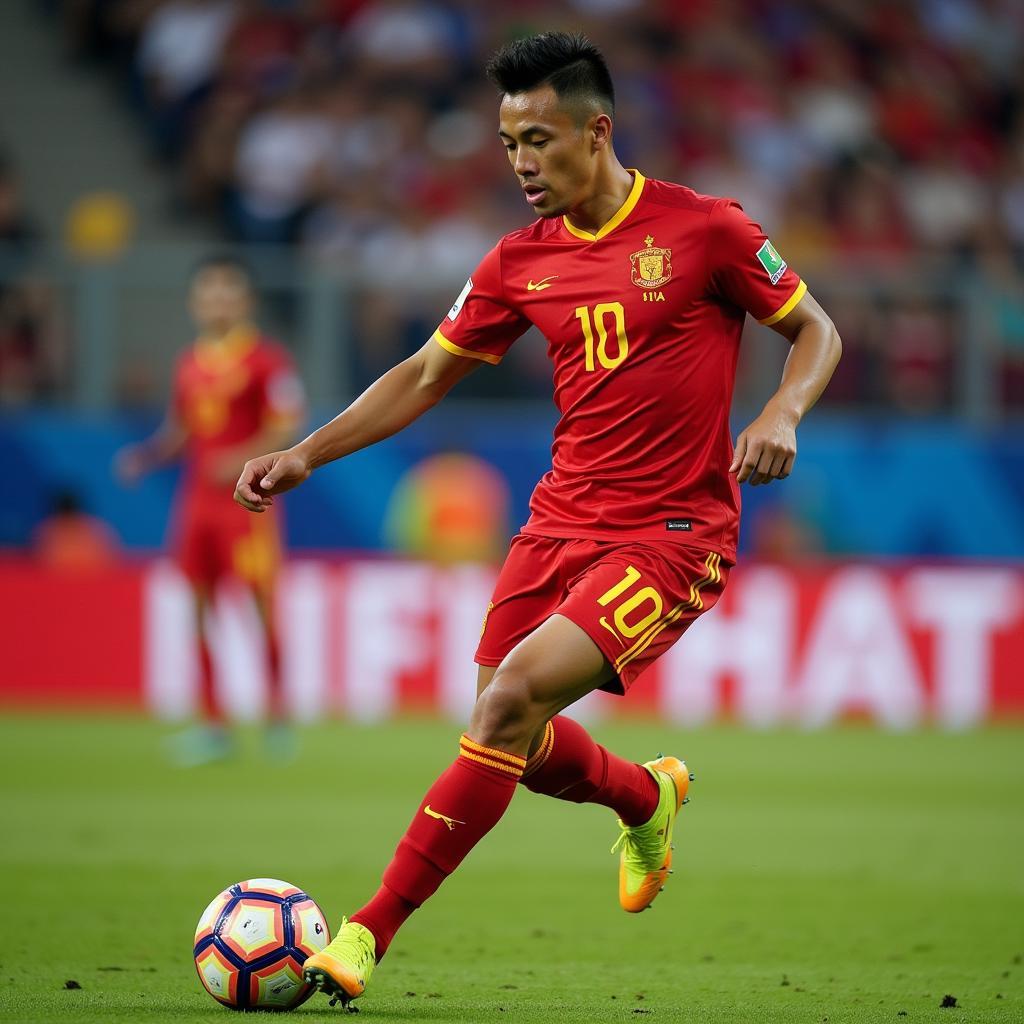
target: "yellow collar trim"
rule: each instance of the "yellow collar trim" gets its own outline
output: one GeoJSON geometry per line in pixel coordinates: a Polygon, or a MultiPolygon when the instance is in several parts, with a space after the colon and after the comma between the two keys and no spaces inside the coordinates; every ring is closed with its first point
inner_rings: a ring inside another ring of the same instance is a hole
{"type": "Polygon", "coordinates": [[[241,360],[255,347],[258,341],[258,333],[252,325],[244,324],[234,328],[222,339],[216,340],[201,338],[195,342],[195,356],[200,365],[208,371],[219,371],[241,360]]]}
{"type": "Polygon", "coordinates": [[[608,235],[625,220],[636,206],[642,192],[646,179],[637,169],[629,169],[634,176],[634,181],[630,192],[622,206],[595,234],[579,228],[572,224],[567,215],[563,215],[563,222],[566,229],[577,238],[588,241],[596,241],[608,235]]]}

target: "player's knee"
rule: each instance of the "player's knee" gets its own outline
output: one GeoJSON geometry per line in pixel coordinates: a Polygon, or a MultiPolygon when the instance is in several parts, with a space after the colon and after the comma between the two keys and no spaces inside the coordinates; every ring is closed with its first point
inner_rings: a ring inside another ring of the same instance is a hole
{"type": "Polygon", "coordinates": [[[471,718],[469,735],[478,743],[504,750],[517,750],[527,745],[545,719],[545,711],[532,699],[530,682],[526,675],[516,670],[499,668],[490,683],[478,698],[471,718]]]}

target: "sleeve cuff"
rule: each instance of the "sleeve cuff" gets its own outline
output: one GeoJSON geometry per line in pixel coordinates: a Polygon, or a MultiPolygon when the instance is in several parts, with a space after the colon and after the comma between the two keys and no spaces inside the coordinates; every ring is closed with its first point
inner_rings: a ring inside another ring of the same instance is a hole
{"type": "Polygon", "coordinates": [[[770,326],[780,321],[793,310],[806,293],[807,289],[806,283],[801,279],[798,285],[793,293],[787,301],[773,314],[758,321],[763,325],[770,326]]]}
{"type": "Polygon", "coordinates": [[[490,353],[474,351],[463,348],[455,344],[445,337],[439,328],[433,335],[434,340],[445,350],[455,355],[474,359],[496,365],[501,362],[501,357],[490,353]]]}

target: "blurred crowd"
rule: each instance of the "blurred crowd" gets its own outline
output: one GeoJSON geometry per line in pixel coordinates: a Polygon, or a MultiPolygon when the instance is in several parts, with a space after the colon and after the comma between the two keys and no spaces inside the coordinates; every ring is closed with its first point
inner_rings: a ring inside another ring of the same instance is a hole
{"type": "Polygon", "coordinates": [[[0,153],[0,407],[55,397],[66,381],[66,346],[51,283],[35,266],[33,249],[41,234],[23,206],[19,177],[14,166],[0,153]]]}
{"type": "MultiPolygon", "coordinates": [[[[961,347],[983,335],[998,342],[996,403],[1024,410],[1024,6],[1013,0],[542,0],[484,4],[473,0],[62,0],[59,7],[68,56],[110,72],[136,110],[153,155],[166,164],[181,212],[215,219],[240,243],[292,243],[314,258],[360,270],[369,281],[359,303],[360,377],[379,372],[422,342],[451,298],[406,288],[426,271],[463,278],[501,233],[529,220],[496,138],[496,96],[481,72],[488,53],[517,34],[548,29],[582,29],[603,47],[617,87],[616,147],[624,163],[703,191],[738,197],[833,314],[846,343],[846,356],[825,401],[924,414],[952,409],[962,374],[961,347]]],[[[542,396],[550,385],[542,348],[534,344],[513,359],[512,376],[493,386],[542,396]]]]}

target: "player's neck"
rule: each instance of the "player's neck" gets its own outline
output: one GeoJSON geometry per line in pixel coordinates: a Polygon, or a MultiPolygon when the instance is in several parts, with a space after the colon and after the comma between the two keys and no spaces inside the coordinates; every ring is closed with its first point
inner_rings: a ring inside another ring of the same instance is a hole
{"type": "Polygon", "coordinates": [[[591,195],[584,202],[567,210],[567,216],[574,226],[584,231],[596,233],[617,213],[625,203],[630,194],[634,184],[634,175],[614,159],[611,164],[598,175],[591,195]]]}
{"type": "Polygon", "coordinates": [[[201,345],[216,348],[233,346],[246,339],[253,333],[253,326],[247,321],[226,324],[208,325],[200,331],[198,340],[201,345]]]}
{"type": "Polygon", "coordinates": [[[196,340],[193,350],[200,365],[211,371],[219,371],[243,358],[252,350],[257,340],[257,334],[252,324],[244,322],[223,330],[204,330],[196,340]]]}

